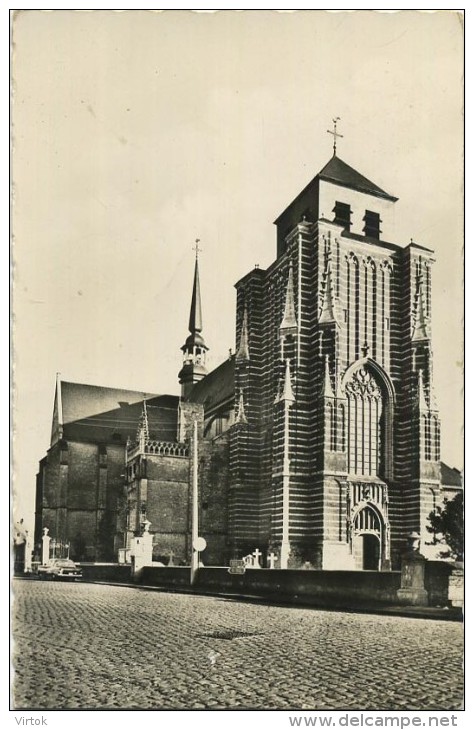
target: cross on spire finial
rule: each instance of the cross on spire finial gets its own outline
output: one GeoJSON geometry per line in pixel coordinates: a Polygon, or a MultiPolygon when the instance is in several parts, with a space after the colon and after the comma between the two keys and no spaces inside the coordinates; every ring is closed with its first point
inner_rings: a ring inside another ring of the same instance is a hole
{"type": "Polygon", "coordinates": [[[338,133],[337,132],[337,122],[340,121],[340,117],[335,117],[337,118],[333,118],[333,131],[329,130],[326,131],[330,134],[333,135],[333,155],[336,156],[336,152],[337,140],[338,137],[341,138],[344,136],[338,133]]]}
{"type": "Polygon", "coordinates": [[[197,238],[195,241],[195,246],[193,246],[193,250],[195,251],[196,255],[196,259],[198,259],[198,256],[201,251],[202,253],[202,249],[199,247],[200,239],[197,238]]]}

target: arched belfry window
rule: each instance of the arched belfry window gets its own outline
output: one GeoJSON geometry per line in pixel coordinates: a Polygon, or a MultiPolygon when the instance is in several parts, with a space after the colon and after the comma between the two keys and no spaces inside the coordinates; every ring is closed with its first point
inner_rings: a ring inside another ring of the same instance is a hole
{"type": "Polygon", "coordinates": [[[347,413],[346,422],[348,465],[348,473],[363,476],[377,476],[386,478],[391,476],[391,469],[392,409],[393,399],[389,398],[389,394],[385,384],[375,371],[364,362],[348,372],[345,384],[345,391],[347,399],[347,413]]]}

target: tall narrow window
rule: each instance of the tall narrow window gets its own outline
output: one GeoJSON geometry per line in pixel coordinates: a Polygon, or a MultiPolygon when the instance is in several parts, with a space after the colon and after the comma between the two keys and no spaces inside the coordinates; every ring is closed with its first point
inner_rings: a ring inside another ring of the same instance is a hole
{"type": "Polygon", "coordinates": [[[330,451],[335,451],[335,419],[334,404],[330,402],[326,404],[326,422],[325,426],[327,443],[330,451]]]}
{"type": "Polygon", "coordinates": [[[430,268],[428,262],[425,265],[425,270],[426,294],[425,298],[426,306],[426,313],[428,317],[431,316],[431,273],[430,268]]]}
{"type": "Polygon", "coordinates": [[[380,228],[381,219],[379,214],[371,211],[366,210],[364,218],[364,232],[366,236],[374,238],[379,239],[381,231],[380,228]]]}
{"type": "Polygon", "coordinates": [[[436,417],[434,417],[434,460],[439,462],[440,458],[440,428],[439,419],[436,417]]]}
{"type": "Polygon", "coordinates": [[[339,422],[340,432],[339,449],[337,450],[344,452],[345,450],[345,436],[346,438],[345,429],[345,419],[344,406],[340,403],[338,408],[339,412],[339,422]]]}
{"type": "Polygon", "coordinates": [[[424,419],[425,431],[425,460],[430,461],[432,457],[431,440],[431,420],[430,415],[424,419]]]}
{"type": "Polygon", "coordinates": [[[369,265],[366,261],[364,269],[364,344],[368,344],[369,340],[368,335],[368,299],[369,277],[369,265]]]}
{"type": "Polygon", "coordinates": [[[382,393],[377,383],[372,375],[364,366],[355,371],[351,379],[346,386],[348,413],[348,433],[349,439],[348,464],[350,473],[367,476],[374,476],[379,475],[382,469],[381,458],[381,450],[382,393]]]}
{"type": "Polygon", "coordinates": [[[390,328],[390,272],[390,268],[387,266],[384,271],[385,284],[384,287],[384,311],[386,319],[386,327],[387,333],[384,340],[384,352],[383,359],[384,367],[388,370],[390,367],[390,336],[389,332],[390,328]]]}
{"type": "Polygon", "coordinates": [[[421,459],[425,459],[426,449],[426,434],[427,430],[426,423],[427,416],[423,414],[420,419],[420,427],[419,431],[420,443],[419,442],[420,450],[421,459]]]}
{"type": "Polygon", "coordinates": [[[347,364],[351,363],[351,340],[352,334],[350,317],[351,307],[351,270],[350,261],[346,256],[346,311],[345,320],[347,323],[346,331],[347,345],[347,364]]]}
{"type": "Polygon", "coordinates": [[[331,404],[331,451],[337,451],[337,413],[334,404],[331,404]]]}
{"type": "Polygon", "coordinates": [[[381,337],[381,359],[383,365],[385,362],[385,298],[385,272],[383,268],[381,270],[381,331],[380,329],[381,337]]]}
{"type": "Polygon", "coordinates": [[[334,215],[334,223],[343,226],[345,230],[350,230],[351,226],[351,216],[352,212],[350,206],[350,205],[340,202],[336,201],[335,205],[333,209],[334,215]]]}
{"type": "Polygon", "coordinates": [[[358,358],[360,355],[360,272],[358,260],[354,258],[355,270],[355,294],[354,298],[355,310],[355,335],[354,339],[355,353],[355,358],[358,358]]]}
{"type": "Polygon", "coordinates": [[[373,262],[372,267],[372,355],[373,359],[377,359],[377,270],[375,265],[373,262]]]}

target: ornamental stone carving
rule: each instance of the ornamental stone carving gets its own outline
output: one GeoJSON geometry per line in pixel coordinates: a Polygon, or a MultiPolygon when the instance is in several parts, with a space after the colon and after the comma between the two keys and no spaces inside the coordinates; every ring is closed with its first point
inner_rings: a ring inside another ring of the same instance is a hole
{"type": "Polygon", "coordinates": [[[346,391],[349,396],[364,398],[369,397],[376,399],[381,399],[382,395],[381,391],[377,383],[369,371],[365,367],[361,367],[354,372],[350,381],[346,385],[346,391]]]}

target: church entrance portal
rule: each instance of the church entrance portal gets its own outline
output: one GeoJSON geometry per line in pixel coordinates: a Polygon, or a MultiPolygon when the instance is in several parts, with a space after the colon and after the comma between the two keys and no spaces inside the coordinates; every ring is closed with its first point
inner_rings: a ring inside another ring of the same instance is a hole
{"type": "Polygon", "coordinates": [[[380,547],[379,538],[373,534],[361,534],[362,542],[362,566],[363,570],[379,570],[380,554],[380,547]]]}
{"type": "Polygon", "coordinates": [[[381,558],[383,557],[381,548],[384,531],[384,526],[382,518],[379,511],[372,504],[366,504],[362,508],[357,511],[354,517],[352,536],[352,550],[356,569],[361,570],[380,570],[382,562],[381,558]]]}

